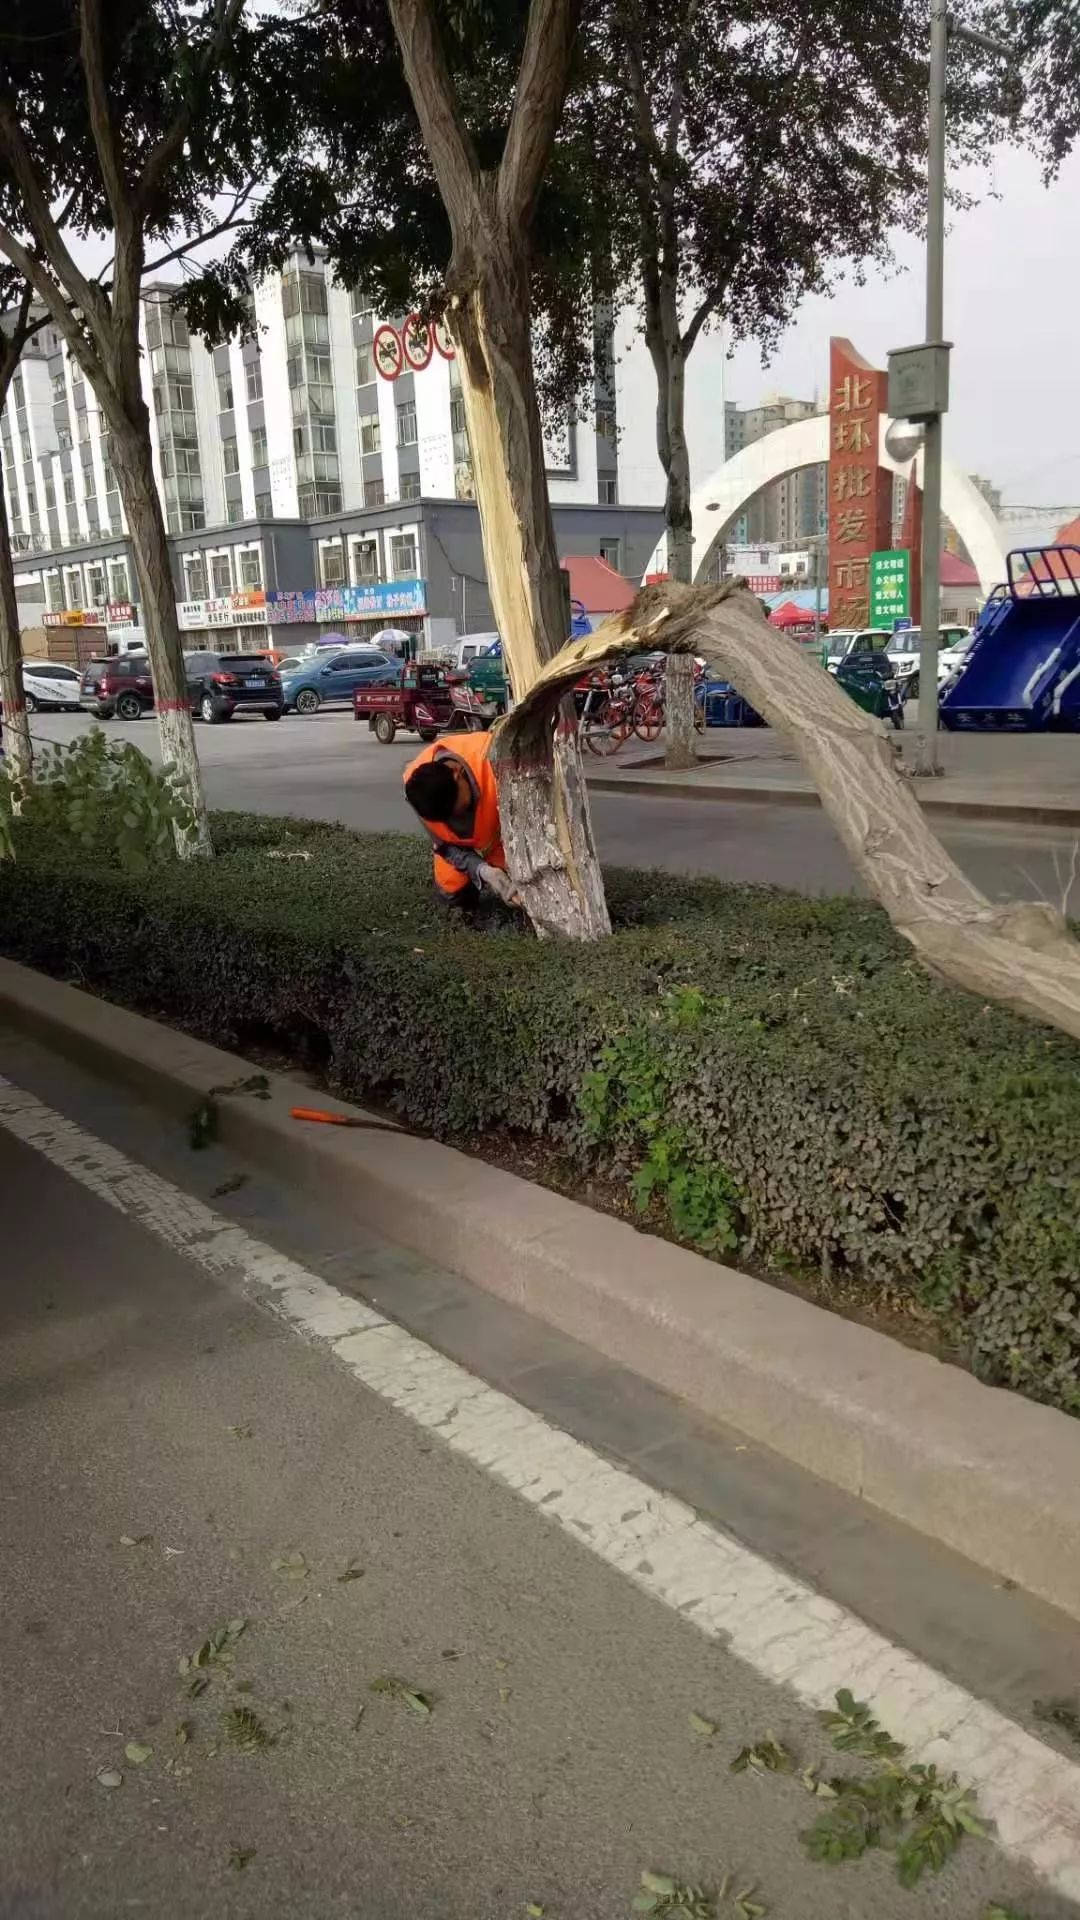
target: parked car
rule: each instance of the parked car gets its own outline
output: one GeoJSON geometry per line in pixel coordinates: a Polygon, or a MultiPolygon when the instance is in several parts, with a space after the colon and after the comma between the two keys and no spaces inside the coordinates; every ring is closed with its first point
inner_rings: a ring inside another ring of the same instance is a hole
{"type": "Polygon", "coordinates": [[[42,709],[54,711],[76,711],[80,710],[82,676],[77,669],[62,663],[45,660],[24,660],[22,670],[24,697],[27,712],[34,713],[42,709]]]}
{"type": "MultiPolygon", "coordinates": [[[[910,628],[892,635],[887,650],[895,674],[905,698],[918,699],[921,632],[920,628],[910,628]]],[[[940,684],[948,677],[959,662],[970,643],[971,631],[957,624],[940,628],[938,663],[938,680],[940,684]]]]}
{"type": "Polygon", "coordinates": [[[267,720],[279,721],[284,710],[282,682],[271,661],[262,653],[241,654],[198,651],[184,656],[188,693],[193,713],[208,723],[220,723],[231,720],[236,712],[260,712],[267,720]]]}
{"type": "Polygon", "coordinates": [[[379,649],[357,645],[329,654],[319,653],[304,661],[297,671],[281,676],[285,710],[309,716],[326,706],[352,706],[353,694],[359,688],[370,686],[391,686],[397,684],[401,663],[379,649]]]}
{"type": "Polygon", "coordinates": [[[828,634],[828,650],[826,662],[828,670],[834,674],[841,662],[852,652],[884,651],[892,638],[891,632],[883,628],[867,628],[862,629],[839,629],[828,634]]]}
{"type": "Polygon", "coordinates": [[[154,707],[154,690],[147,655],[131,654],[91,659],[82,674],[80,706],[100,718],[136,719],[154,707]]]}
{"type": "Polygon", "coordinates": [[[489,653],[499,636],[496,631],[461,636],[451,647],[449,657],[452,666],[459,671],[468,669],[475,660],[489,653]]]}

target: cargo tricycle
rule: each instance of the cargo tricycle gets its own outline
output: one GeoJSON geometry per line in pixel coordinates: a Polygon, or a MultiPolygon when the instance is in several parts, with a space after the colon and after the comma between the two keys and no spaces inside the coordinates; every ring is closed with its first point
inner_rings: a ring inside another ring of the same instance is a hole
{"type": "Polygon", "coordinates": [[[464,678],[432,662],[409,662],[401,669],[396,685],[357,687],[353,699],[354,720],[365,720],[380,744],[391,745],[399,730],[415,733],[426,743],[446,732],[486,730],[496,717],[496,708],[480,697],[464,678]]]}

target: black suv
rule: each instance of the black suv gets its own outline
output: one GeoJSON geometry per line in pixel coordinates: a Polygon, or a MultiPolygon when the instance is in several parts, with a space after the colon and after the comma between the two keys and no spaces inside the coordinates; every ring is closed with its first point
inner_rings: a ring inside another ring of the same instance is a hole
{"type": "Polygon", "coordinates": [[[154,691],[147,654],[132,654],[92,659],[84,669],[80,689],[80,706],[100,718],[116,717],[133,721],[154,707],[154,691]]]}
{"type": "Polygon", "coordinates": [[[280,721],[284,708],[281,680],[271,661],[262,654],[215,653],[200,651],[185,655],[187,686],[192,712],[211,724],[230,720],[237,711],[260,711],[267,720],[280,721]]]}

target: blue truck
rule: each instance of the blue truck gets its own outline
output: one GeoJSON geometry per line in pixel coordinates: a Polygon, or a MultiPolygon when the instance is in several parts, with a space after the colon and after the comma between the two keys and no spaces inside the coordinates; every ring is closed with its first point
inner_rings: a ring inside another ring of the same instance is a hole
{"type": "Polygon", "coordinates": [[[961,661],[940,692],[940,723],[949,730],[1008,730],[1017,731],[1074,730],[1080,727],[1080,548],[1073,546],[1016,549],[1007,555],[1007,579],[989,597],[961,661]]]}

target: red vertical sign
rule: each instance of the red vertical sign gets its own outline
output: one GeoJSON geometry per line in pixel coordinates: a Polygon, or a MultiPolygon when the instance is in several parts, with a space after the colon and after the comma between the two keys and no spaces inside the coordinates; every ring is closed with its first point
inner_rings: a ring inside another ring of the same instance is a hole
{"type": "Polygon", "coordinates": [[[829,569],[829,625],[834,629],[868,625],[870,554],[891,547],[892,475],[878,466],[880,419],[886,408],[887,374],[870,366],[846,339],[833,337],[830,343],[829,569]]]}

